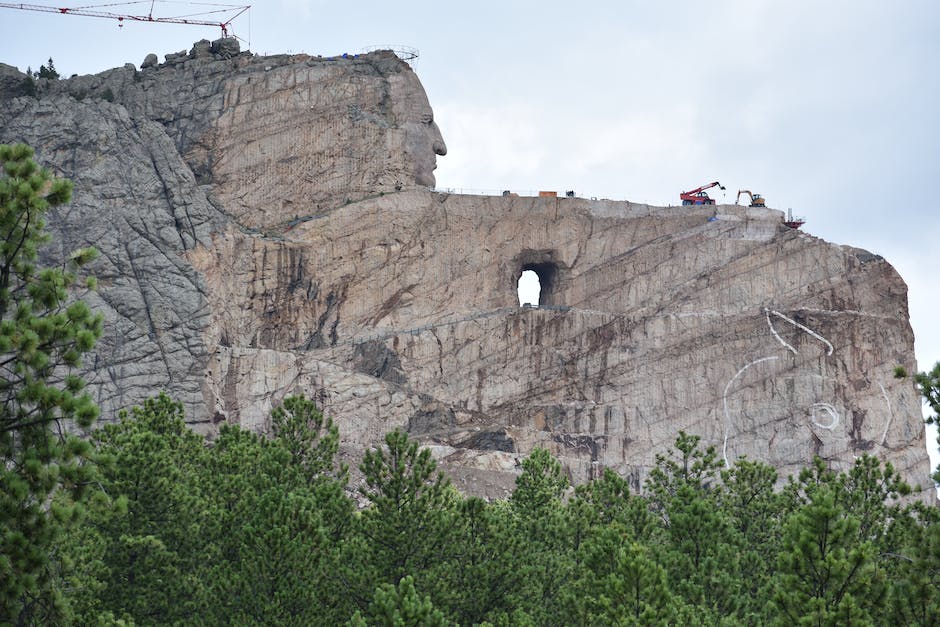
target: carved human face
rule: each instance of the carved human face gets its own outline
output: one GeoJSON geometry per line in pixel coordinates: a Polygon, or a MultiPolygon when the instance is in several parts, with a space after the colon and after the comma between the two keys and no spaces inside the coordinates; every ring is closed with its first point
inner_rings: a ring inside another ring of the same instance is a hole
{"type": "Polygon", "coordinates": [[[415,184],[433,188],[436,182],[433,172],[436,168],[436,155],[445,155],[447,151],[443,138],[433,118],[433,114],[425,92],[414,73],[409,71],[403,71],[389,77],[394,114],[400,128],[404,133],[404,151],[406,162],[413,167],[415,184]]]}

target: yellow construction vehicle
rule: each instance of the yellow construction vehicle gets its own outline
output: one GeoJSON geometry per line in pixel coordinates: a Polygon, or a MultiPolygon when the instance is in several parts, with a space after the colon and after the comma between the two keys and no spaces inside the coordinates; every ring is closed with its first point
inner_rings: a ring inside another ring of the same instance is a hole
{"type": "Polygon", "coordinates": [[[736,202],[736,204],[740,204],[740,199],[742,194],[747,194],[750,199],[750,207],[765,207],[765,200],[760,194],[754,193],[748,190],[739,190],[736,202]]]}

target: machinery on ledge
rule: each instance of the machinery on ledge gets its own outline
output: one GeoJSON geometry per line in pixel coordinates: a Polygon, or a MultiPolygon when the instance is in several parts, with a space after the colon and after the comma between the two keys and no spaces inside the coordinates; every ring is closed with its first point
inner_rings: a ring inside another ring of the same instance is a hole
{"type": "Polygon", "coordinates": [[[750,207],[762,207],[762,208],[766,206],[764,197],[761,194],[753,193],[749,190],[739,190],[737,195],[736,204],[740,204],[741,194],[747,194],[750,199],[750,207]]]}
{"type": "Polygon", "coordinates": [[[709,197],[705,190],[718,186],[720,190],[725,190],[725,187],[720,185],[719,181],[716,181],[697,188],[690,191],[680,193],[680,198],[683,205],[715,205],[715,200],[709,197]]]}
{"type": "Polygon", "coordinates": [[[795,229],[799,229],[805,223],[805,219],[801,217],[794,217],[792,213],[792,209],[788,209],[787,218],[784,223],[787,227],[795,229]]]}
{"type": "MultiPolygon", "coordinates": [[[[680,197],[682,201],[682,205],[716,205],[715,200],[708,196],[706,190],[717,187],[721,190],[727,189],[717,181],[715,181],[692,190],[680,193],[680,197]]],[[[745,194],[750,198],[749,207],[766,208],[766,200],[761,194],[755,193],[748,190],[739,190],[737,196],[735,204],[741,205],[741,196],[745,194]]],[[[806,223],[805,219],[801,217],[793,217],[792,209],[788,209],[787,217],[784,223],[787,227],[794,229],[798,229],[806,223]]],[[[717,217],[711,217],[709,221],[717,220],[717,217]]]]}

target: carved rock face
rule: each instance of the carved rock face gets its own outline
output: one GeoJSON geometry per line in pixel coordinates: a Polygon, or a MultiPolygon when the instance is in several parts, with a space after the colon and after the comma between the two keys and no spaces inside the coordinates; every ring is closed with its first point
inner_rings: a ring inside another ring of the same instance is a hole
{"type": "Polygon", "coordinates": [[[414,180],[417,185],[433,188],[436,182],[433,172],[436,167],[436,155],[446,155],[446,146],[439,129],[434,121],[433,114],[423,89],[415,75],[410,72],[402,72],[389,77],[390,92],[395,120],[403,136],[401,149],[406,161],[414,165],[414,180]]]}
{"type": "Polygon", "coordinates": [[[224,83],[224,101],[221,115],[206,134],[210,164],[208,168],[215,190],[225,206],[242,224],[256,228],[282,226],[291,219],[324,211],[372,195],[418,186],[433,187],[436,156],[447,152],[424,91],[416,76],[404,63],[388,53],[374,53],[358,59],[312,60],[232,75],[224,83]]]}
{"type": "Polygon", "coordinates": [[[431,447],[462,490],[499,497],[511,489],[520,458],[537,446],[549,447],[577,483],[612,467],[639,489],[657,454],[670,448],[680,429],[704,437],[729,463],[744,455],[771,463],[785,476],[821,456],[842,470],[864,451],[892,463],[912,485],[931,486],[918,396],[910,381],[892,378],[896,365],[916,371],[904,283],[884,259],[783,227],[781,211],[733,206],[659,207],[573,198],[476,197],[431,193],[436,156],[447,152],[420,83],[408,67],[388,52],[347,59],[228,54],[202,46],[138,73],[128,67],[51,84],[40,99],[17,97],[21,76],[0,65],[0,140],[32,143],[40,160],[76,183],[73,205],[49,218],[57,260],[75,247],[93,244],[103,252],[95,270],[101,284],[92,304],[106,314],[107,331],[91,359],[89,376],[107,417],[162,388],[183,402],[193,427],[210,435],[225,421],[263,430],[271,407],[288,393],[312,396],[340,427],[343,453],[352,465],[390,429],[402,427],[431,447]],[[543,284],[538,308],[518,308],[516,283],[524,270],[534,270],[543,284]],[[114,102],[92,96],[107,89],[114,102]]]}

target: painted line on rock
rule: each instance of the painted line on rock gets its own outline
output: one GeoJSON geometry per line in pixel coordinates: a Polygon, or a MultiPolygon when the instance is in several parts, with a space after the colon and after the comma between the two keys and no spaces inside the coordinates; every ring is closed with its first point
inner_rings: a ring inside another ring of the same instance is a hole
{"type": "Polygon", "coordinates": [[[827,355],[832,355],[834,348],[832,344],[825,338],[811,329],[777,311],[765,308],[764,311],[769,314],[773,314],[805,332],[824,343],[828,346],[828,350],[827,355]]]}
{"type": "Polygon", "coordinates": [[[782,345],[794,354],[797,354],[797,350],[792,346],[780,337],[772,323],[770,316],[770,310],[766,308],[764,310],[766,320],[772,334],[782,345]]]}
{"type": "Polygon", "coordinates": [[[885,426],[881,442],[882,447],[886,445],[887,434],[891,423],[893,418],[892,410],[890,401],[886,391],[883,385],[879,381],[879,386],[881,390],[882,394],[887,406],[888,416],[885,426]]]}
{"type": "Polygon", "coordinates": [[[835,407],[827,403],[815,403],[811,406],[812,416],[811,422],[818,427],[831,431],[833,429],[839,424],[840,416],[835,407]],[[820,409],[830,416],[832,422],[828,425],[824,425],[817,422],[815,410],[820,409]]]}
{"type": "Polygon", "coordinates": [[[728,408],[727,397],[729,391],[735,380],[741,376],[745,371],[753,366],[763,362],[777,360],[779,356],[769,356],[757,359],[747,364],[740,369],[725,386],[723,394],[723,404],[725,420],[723,439],[722,454],[726,468],[730,468],[730,464],[727,457],[727,445],[729,437],[730,425],[730,416],[728,408]]]}

